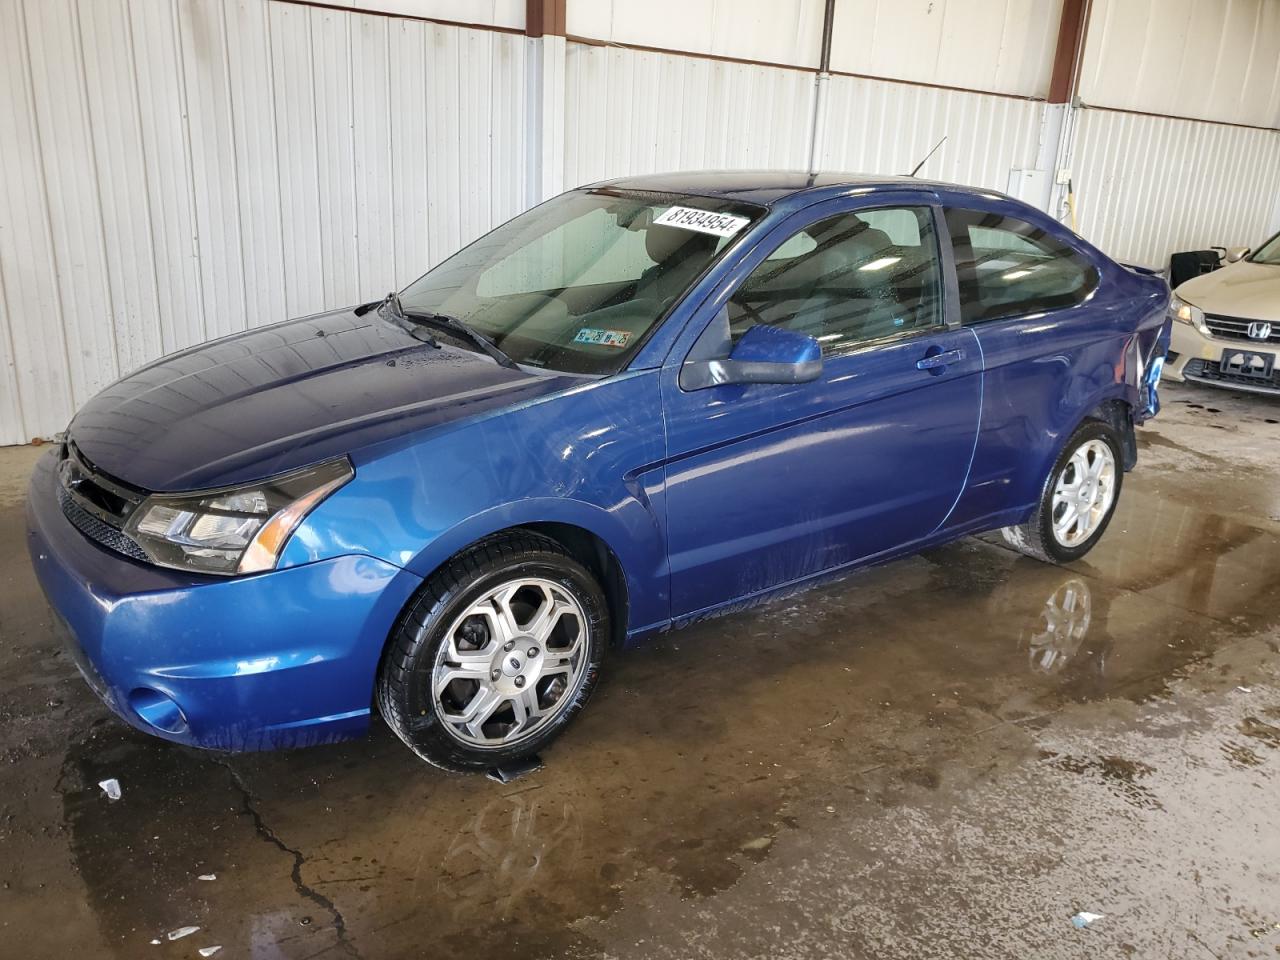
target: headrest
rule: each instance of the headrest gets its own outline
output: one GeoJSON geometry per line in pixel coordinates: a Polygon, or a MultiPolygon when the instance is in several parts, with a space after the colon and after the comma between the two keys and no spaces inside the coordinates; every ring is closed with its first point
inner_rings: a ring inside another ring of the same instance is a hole
{"type": "Polygon", "coordinates": [[[713,235],[700,233],[676,227],[650,225],[645,231],[645,245],[648,256],[656,263],[664,263],[679,253],[681,257],[692,257],[713,252],[719,238],[713,235]]]}

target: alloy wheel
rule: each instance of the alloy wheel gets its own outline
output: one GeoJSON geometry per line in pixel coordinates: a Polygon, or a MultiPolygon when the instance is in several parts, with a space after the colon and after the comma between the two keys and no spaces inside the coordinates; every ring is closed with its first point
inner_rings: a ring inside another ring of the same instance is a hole
{"type": "Polygon", "coordinates": [[[504,748],[529,738],[552,721],[573,701],[585,673],[591,639],[589,622],[578,599],[562,585],[543,578],[522,578],[503,583],[476,600],[453,622],[437,653],[432,678],[433,705],[444,729],[457,740],[474,747],[504,748]]]}
{"type": "Polygon", "coordinates": [[[1076,449],[1057,477],[1053,496],[1051,522],[1054,537],[1059,544],[1069,548],[1078,546],[1088,540],[1107,516],[1115,500],[1116,461],[1111,446],[1101,439],[1090,439],[1076,449]]]}

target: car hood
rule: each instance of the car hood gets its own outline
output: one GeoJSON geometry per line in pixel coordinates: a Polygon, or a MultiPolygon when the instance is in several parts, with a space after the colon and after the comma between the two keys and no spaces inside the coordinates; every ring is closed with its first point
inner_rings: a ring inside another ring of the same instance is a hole
{"type": "Polygon", "coordinates": [[[415,431],[542,396],[581,381],[567,376],[534,374],[501,366],[487,356],[449,345],[445,334],[440,349],[423,342],[374,312],[360,316],[349,309],[292,321],[219,340],[164,358],[112,384],[82,407],[68,428],[68,437],[94,466],[117,479],[149,491],[198,490],[256,480],[358,450],[415,431]]]}
{"type": "Polygon", "coordinates": [[[1177,290],[1178,295],[1208,313],[1253,320],[1280,321],[1280,266],[1276,266],[1240,261],[1208,274],[1192,278],[1179,286],[1177,290]]]}

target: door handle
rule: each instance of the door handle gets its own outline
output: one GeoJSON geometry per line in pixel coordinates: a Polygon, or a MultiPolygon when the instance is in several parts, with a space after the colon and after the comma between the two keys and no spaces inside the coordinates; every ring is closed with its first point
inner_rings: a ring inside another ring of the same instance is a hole
{"type": "Polygon", "coordinates": [[[963,349],[955,349],[927,356],[917,361],[916,365],[918,369],[925,370],[938,369],[963,360],[965,355],[963,349]]]}

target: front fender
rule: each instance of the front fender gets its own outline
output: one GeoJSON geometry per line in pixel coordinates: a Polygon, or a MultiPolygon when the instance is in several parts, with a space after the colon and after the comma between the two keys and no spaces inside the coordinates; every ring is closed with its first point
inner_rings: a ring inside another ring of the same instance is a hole
{"type": "Polygon", "coordinates": [[[611,511],[580,501],[557,498],[539,498],[501,505],[466,519],[444,532],[430,543],[406,565],[406,569],[425,578],[466,547],[490,536],[513,528],[542,523],[560,523],[585,531],[602,541],[618,561],[630,599],[628,633],[646,629],[666,620],[669,615],[668,581],[665,552],[658,532],[650,523],[637,528],[637,518],[628,511],[611,511]]]}
{"type": "Polygon", "coordinates": [[[295,532],[281,559],[284,567],[341,555],[366,554],[426,577],[457,551],[494,532],[530,523],[564,523],[586,530],[606,543],[622,565],[631,600],[631,629],[664,621],[670,616],[663,518],[665,437],[659,412],[656,370],[595,382],[546,400],[457,424],[448,430],[406,437],[398,444],[352,454],[357,476],[320,505],[295,532]]]}

